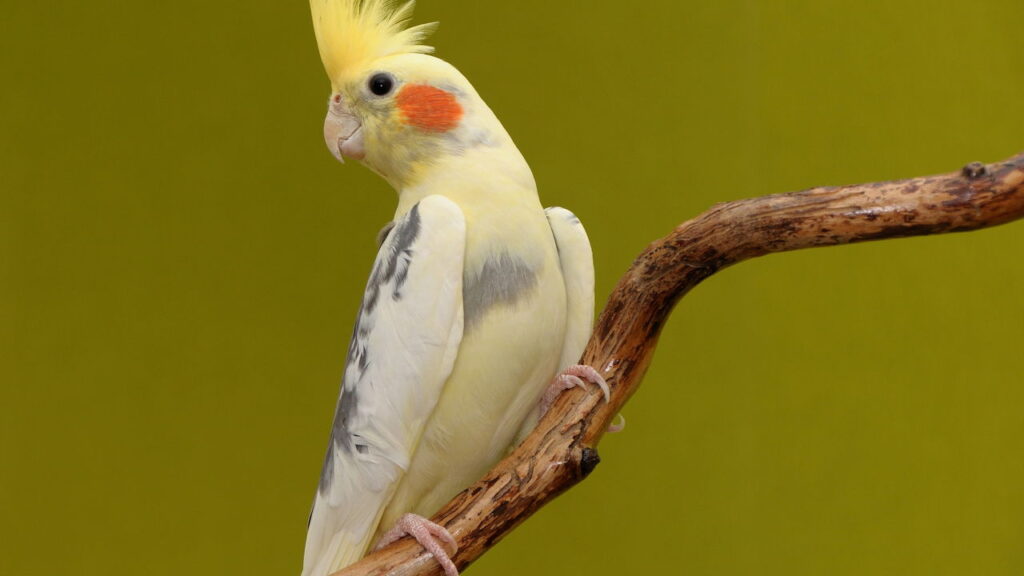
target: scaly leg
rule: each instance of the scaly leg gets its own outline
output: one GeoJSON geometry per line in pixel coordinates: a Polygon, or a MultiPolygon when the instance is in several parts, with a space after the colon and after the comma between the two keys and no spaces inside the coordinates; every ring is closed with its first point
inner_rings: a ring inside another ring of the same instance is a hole
{"type": "Polygon", "coordinates": [[[444,548],[439,540],[451,547],[451,555],[458,551],[457,542],[445,528],[416,514],[404,514],[399,519],[394,527],[383,535],[374,548],[374,551],[384,547],[407,535],[411,536],[438,561],[444,570],[447,576],[459,576],[458,570],[452,561],[449,554],[444,548]]]}

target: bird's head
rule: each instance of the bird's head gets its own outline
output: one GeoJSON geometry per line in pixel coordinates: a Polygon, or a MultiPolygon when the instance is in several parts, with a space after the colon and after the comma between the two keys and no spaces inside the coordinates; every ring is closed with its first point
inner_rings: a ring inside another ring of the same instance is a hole
{"type": "Polygon", "coordinates": [[[433,49],[420,43],[435,28],[434,24],[406,27],[414,2],[410,1],[398,6],[387,0],[311,0],[312,15],[321,58],[332,84],[324,130],[326,144],[333,155],[343,162],[347,158],[359,160],[397,187],[413,183],[419,175],[449,155],[461,153],[470,146],[502,146],[508,136],[466,78],[453,66],[428,54],[433,49]]]}

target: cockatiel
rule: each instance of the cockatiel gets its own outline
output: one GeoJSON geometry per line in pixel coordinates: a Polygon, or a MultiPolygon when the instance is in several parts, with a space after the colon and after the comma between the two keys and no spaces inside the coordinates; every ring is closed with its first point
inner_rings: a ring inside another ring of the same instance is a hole
{"type": "Polygon", "coordinates": [[[328,148],[339,160],[356,158],[391,184],[400,195],[393,222],[385,228],[352,336],[330,440],[308,528],[302,576],[325,576],[361,558],[374,543],[388,542],[408,533],[417,538],[451,574],[458,574],[441,542],[455,544],[445,529],[424,519],[489,470],[536,421],[539,402],[554,379],[554,391],[590,380],[608,391],[601,377],[589,367],[575,366],[592,329],[594,269],[588,238],[578,219],[564,208],[542,209],[531,170],[501,124],[464,76],[450,64],[427,54],[433,50],[421,43],[434,25],[407,26],[414,2],[396,5],[386,0],[310,0],[319,52],[332,86],[324,132],[328,148]]]}

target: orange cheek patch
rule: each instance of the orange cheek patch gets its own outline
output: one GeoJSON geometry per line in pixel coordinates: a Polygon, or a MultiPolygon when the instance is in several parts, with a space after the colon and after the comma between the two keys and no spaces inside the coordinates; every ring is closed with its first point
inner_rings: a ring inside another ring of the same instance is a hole
{"type": "Polygon", "coordinates": [[[457,126],[463,114],[463,110],[452,93],[428,85],[414,84],[404,86],[395,97],[404,122],[424,130],[435,132],[443,132],[451,130],[457,126]]]}

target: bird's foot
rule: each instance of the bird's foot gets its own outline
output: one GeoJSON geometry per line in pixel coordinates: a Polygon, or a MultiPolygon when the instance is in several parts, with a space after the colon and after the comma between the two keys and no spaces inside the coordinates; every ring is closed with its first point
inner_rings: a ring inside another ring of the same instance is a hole
{"type": "Polygon", "coordinates": [[[404,514],[397,522],[395,526],[383,535],[375,546],[374,550],[382,548],[394,542],[407,535],[414,537],[422,547],[433,556],[445,571],[446,576],[459,576],[458,570],[451,559],[450,554],[454,555],[458,548],[457,543],[447,529],[416,514],[404,514]],[[443,546],[442,542],[451,548],[451,553],[447,552],[443,546]]]}
{"type": "Polygon", "coordinates": [[[543,417],[561,393],[574,387],[587,388],[587,382],[600,387],[606,402],[610,401],[610,388],[604,378],[592,367],[584,365],[575,365],[568,368],[555,378],[542,397],[539,408],[541,417],[543,417]]]}

